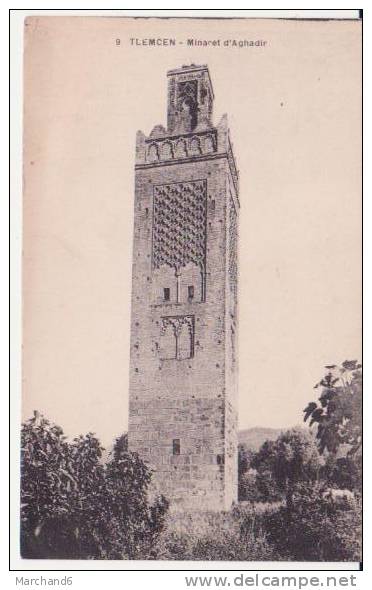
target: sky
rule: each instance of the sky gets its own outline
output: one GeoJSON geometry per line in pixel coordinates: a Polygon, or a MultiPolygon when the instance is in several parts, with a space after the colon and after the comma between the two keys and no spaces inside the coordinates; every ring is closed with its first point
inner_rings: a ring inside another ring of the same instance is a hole
{"type": "Polygon", "coordinates": [[[133,219],[135,134],[139,128],[147,135],[156,124],[166,124],[166,71],[189,63],[208,64],[215,94],[214,124],[226,111],[240,177],[239,309],[239,428],[258,426],[282,428],[301,423],[303,407],[317,396],[313,387],[322,375],[324,365],[361,357],[361,113],[360,22],[331,22],[255,20],[141,19],[81,17],[34,17],[26,20],[24,97],[23,372],[22,418],[27,420],[35,408],[62,427],[68,436],[94,431],[107,447],[127,426],[132,230],[133,219]],[[130,39],[176,38],[176,46],[132,45],[130,39]],[[267,40],[265,47],[223,47],[223,40],[267,40]],[[221,40],[216,47],[187,47],[187,38],[221,40]]]}

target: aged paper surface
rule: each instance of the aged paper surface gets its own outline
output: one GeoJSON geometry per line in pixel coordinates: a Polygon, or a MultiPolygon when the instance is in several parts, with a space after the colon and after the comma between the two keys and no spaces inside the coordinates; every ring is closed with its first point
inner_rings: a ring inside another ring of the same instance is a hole
{"type": "Polygon", "coordinates": [[[303,424],[303,408],[317,397],[313,387],[323,375],[324,366],[361,358],[361,23],[357,21],[306,21],[230,19],[145,19],[59,16],[26,18],[25,28],[24,77],[23,374],[22,418],[27,421],[35,410],[62,427],[69,438],[93,431],[109,451],[115,438],[128,430],[128,410],[136,132],[141,129],[147,138],[155,125],[167,126],[167,72],[184,66],[207,65],[214,90],[213,125],[217,126],[226,111],[239,178],[240,221],[239,238],[239,366],[237,411],[240,431],[256,427],[281,431],[303,424]]]}

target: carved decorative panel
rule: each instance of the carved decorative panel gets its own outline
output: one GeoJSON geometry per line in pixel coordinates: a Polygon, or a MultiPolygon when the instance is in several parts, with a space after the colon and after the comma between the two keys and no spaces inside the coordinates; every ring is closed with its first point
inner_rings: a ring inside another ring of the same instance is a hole
{"type": "Polygon", "coordinates": [[[161,355],[163,360],[176,359],[180,360],[192,358],[194,355],[194,316],[190,315],[185,316],[167,316],[162,318],[161,331],[161,355]]]}
{"type": "Polygon", "coordinates": [[[167,265],[178,271],[190,262],[195,263],[204,271],[206,259],[206,222],[207,200],[207,180],[191,181],[154,186],[152,260],[154,269],[159,268],[163,265],[167,265]]]}

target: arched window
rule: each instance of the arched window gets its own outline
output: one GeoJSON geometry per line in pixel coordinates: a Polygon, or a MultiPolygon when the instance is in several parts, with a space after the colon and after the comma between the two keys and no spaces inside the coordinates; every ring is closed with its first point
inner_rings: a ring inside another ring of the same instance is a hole
{"type": "Polygon", "coordinates": [[[204,142],[204,152],[207,153],[213,152],[214,150],[213,140],[211,136],[210,137],[209,135],[205,137],[204,142]]]}
{"type": "Polygon", "coordinates": [[[173,158],[172,146],[170,142],[165,142],[161,144],[160,149],[160,156],[161,160],[168,160],[173,158]]]}
{"type": "Polygon", "coordinates": [[[200,142],[199,138],[195,137],[193,137],[190,142],[189,150],[190,154],[197,155],[201,153],[200,142]]]}
{"type": "Polygon", "coordinates": [[[181,112],[181,117],[183,120],[187,127],[186,131],[191,131],[197,126],[197,82],[195,79],[190,81],[180,82],[178,85],[178,99],[179,109],[181,112]]]}
{"type": "Polygon", "coordinates": [[[175,156],[179,158],[185,157],[187,156],[186,145],[185,141],[182,139],[177,142],[175,150],[175,156]]]}
{"type": "Polygon", "coordinates": [[[187,131],[192,131],[196,127],[197,121],[197,106],[195,101],[190,97],[186,97],[181,106],[181,116],[187,124],[187,131]]]}
{"type": "Polygon", "coordinates": [[[158,150],[156,144],[151,144],[148,149],[148,155],[147,153],[148,161],[152,162],[153,161],[157,161],[158,159],[158,150]]]}

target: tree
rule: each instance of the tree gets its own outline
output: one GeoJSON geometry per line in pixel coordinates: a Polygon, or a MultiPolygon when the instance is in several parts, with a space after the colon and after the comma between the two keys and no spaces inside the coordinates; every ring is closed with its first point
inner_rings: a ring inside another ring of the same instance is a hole
{"type": "Polygon", "coordinates": [[[118,559],[140,557],[145,558],[151,554],[151,550],[163,526],[168,504],[164,497],[157,497],[151,503],[148,492],[152,473],[136,454],[128,452],[123,435],[117,439],[107,464],[103,463],[102,454],[103,450],[98,439],[91,433],[68,442],[61,428],[52,424],[35,411],[34,417],[22,425],[21,446],[22,457],[21,490],[21,551],[23,557],[42,558],[96,558],[118,559]]]}
{"type": "Polygon", "coordinates": [[[111,455],[116,458],[119,458],[122,452],[127,452],[128,450],[128,433],[124,433],[115,439],[113,448],[111,452],[111,455]]]}
{"type": "Polygon", "coordinates": [[[311,434],[301,429],[292,429],[283,433],[274,441],[266,441],[261,448],[255,457],[252,466],[259,471],[270,471],[279,488],[285,495],[288,510],[292,505],[292,500],[296,484],[303,482],[316,481],[319,476],[319,472],[322,462],[315,442],[311,434]]]}
{"type": "MultiPolygon", "coordinates": [[[[22,425],[21,438],[21,552],[24,557],[53,557],[53,541],[49,533],[57,534],[60,529],[60,524],[71,512],[71,500],[72,492],[78,485],[74,476],[73,461],[70,447],[60,427],[52,424],[34,411],[34,416],[22,425]]],[[[66,548],[70,546],[73,536],[64,530],[62,535],[63,539],[60,548],[62,557],[66,557],[66,548]]]]}
{"type": "Polygon", "coordinates": [[[273,475],[269,469],[261,469],[256,472],[255,486],[256,490],[256,496],[258,501],[265,502],[275,502],[283,500],[283,491],[278,485],[276,480],[273,475]]]}
{"type": "Polygon", "coordinates": [[[251,499],[249,492],[255,479],[250,472],[250,468],[254,452],[242,443],[238,445],[238,497],[240,501],[251,499]]]}
{"type": "Polygon", "coordinates": [[[347,455],[343,457],[338,457],[334,454],[328,454],[326,458],[324,467],[322,469],[322,477],[332,488],[345,489],[361,494],[362,489],[362,458],[360,454],[356,455],[347,455]]]}
{"type": "Polygon", "coordinates": [[[327,372],[320,382],[316,384],[315,388],[322,388],[319,403],[310,402],[304,411],[304,421],[310,420],[310,426],[317,423],[317,437],[321,454],[326,450],[335,454],[343,444],[348,446],[348,455],[354,455],[360,451],[362,442],[362,365],[354,361],[344,361],[340,367],[333,365],[326,366],[327,372]]]}
{"type": "Polygon", "coordinates": [[[103,532],[108,530],[105,519],[110,517],[104,509],[107,498],[107,489],[105,467],[102,458],[104,449],[97,438],[92,432],[75,438],[70,446],[70,450],[73,461],[73,473],[76,484],[71,491],[71,511],[69,517],[69,525],[74,527],[75,542],[73,550],[80,556],[88,556],[92,558],[100,558],[105,544],[103,532]]]}
{"type": "Polygon", "coordinates": [[[108,523],[110,527],[115,526],[116,530],[115,535],[111,535],[112,542],[107,549],[111,557],[124,554],[129,559],[142,558],[150,552],[156,541],[159,534],[163,527],[166,514],[169,504],[164,496],[157,496],[151,505],[148,497],[149,487],[151,480],[152,473],[136,453],[129,452],[123,436],[116,440],[106,468],[107,502],[107,507],[110,518],[108,523]]]}
{"type": "MultiPolygon", "coordinates": [[[[239,501],[263,502],[274,502],[282,499],[283,493],[278,487],[277,483],[271,471],[271,465],[267,461],[263,460],[263,454],[259,455],[259,451],[256,452],[240,443],[238,453],[238,497],[239,501]]],[[[265,449],[271,448],[272,441],[266,441],[262,447],[265,449]]]]}
{"type": "Polygon", "coordinates": [[[238,446],[238,475],[245,473],[250,467],[252,459],[255,453],[244,443],[240,443],[238,446]]]}

